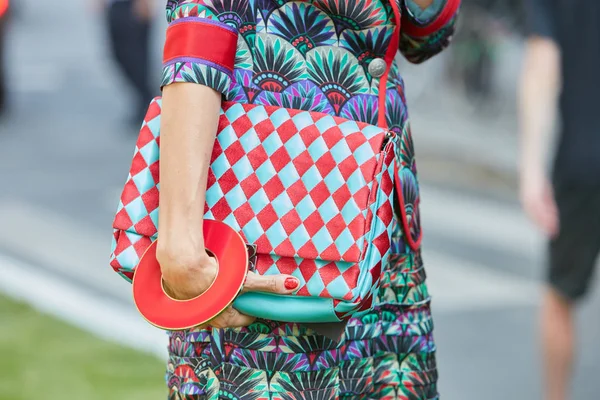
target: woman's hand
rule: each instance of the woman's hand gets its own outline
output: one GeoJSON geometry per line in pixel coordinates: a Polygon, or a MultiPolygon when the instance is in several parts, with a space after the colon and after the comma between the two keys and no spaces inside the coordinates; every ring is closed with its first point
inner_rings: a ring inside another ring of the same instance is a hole
{"type": "Polygon", "coordinates": [[[559,212],[555,200],[552,185],[546,176],[543,171],[532,172],[533,168],[526,169],[521,175],[520,194],[520,199],[525,211],[531,220],[547,235],[552,238],[557,236],[560,228],[559,219],[559,212]]]}
{"type": "MultiPolygon", "coordinates": [[[[276,294],[290,295],[298,288],[299,282],[297,278],[289,275],[278,275],[262,276],[253,272],[249,272],[246,281],[244,285],[243,292],[264,292],[276,294]]],[[[256,318],[241,313],[231,306],[230,306],[208,323],[205,325],[217,328],[231,328],[248,326],[254,322],[256,318]]]]}
{"type": "MultiPolygon", "coordinates": [[[[159,244],[159,248],[157,250],[157,258],[161,266],[165,289],[171,297],[181,300],[191,299],[205,292],[213,282],[218,270],[217,261],[209,256],[204,250],[195,255],[192,251],[188,252],[183,251],[175,254],[159,244]]],[[[298,279],[290,275],[278,275],[262,276],[255,273],[249,272],[242,292],[255,291],[286,295],[292,294],[299,286],[298,279]]],[[[247,326],[254,322],[255,318],[240,313],[231,306],[229,307],[205,325],[217,328],[229,328],[247,326]]]]}
{"type": "Polygon", "coordinates": [[[205,292],[210,286],[214,280],[217,274],[218,268],[216,260],[208,255],[203,249],[199,249],[194,245],[187,250],[182,246],[175,247],[168,244],[164,244],[159,239],[157,251],[157,259],[160,265],[163,278],[164,287],[168,294],[172,297],[179,300],[189,300],[205,292]]]}

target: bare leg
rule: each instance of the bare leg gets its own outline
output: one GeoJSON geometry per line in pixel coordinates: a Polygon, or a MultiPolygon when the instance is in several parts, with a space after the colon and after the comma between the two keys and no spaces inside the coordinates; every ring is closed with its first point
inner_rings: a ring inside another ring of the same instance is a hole
{"type": "Polygon", "coordinates": [[[568,400],[568,397],[574,352],[574,337],[573,304],[550,287],[545,294],[543,300],[541,317],[542,321],[542,334],[544,358],[544,376],[545,400],[568,400]]]}

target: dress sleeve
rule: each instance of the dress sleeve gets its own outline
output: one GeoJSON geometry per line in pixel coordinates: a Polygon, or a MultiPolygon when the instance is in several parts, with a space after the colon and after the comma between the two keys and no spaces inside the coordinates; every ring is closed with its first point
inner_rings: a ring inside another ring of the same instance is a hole
{"type": "Polygon", "coordinates": [[[161,87],[177,82],[190,82],[207,86],[223,94],[229,90],[233,73],[238,34],[238,26],[233,19],[228,23],[222,22],[233,14],[240,15],[244,10],[233,10],[232,7],[248,6],[246,1],[192,0],[168,0],[167,7],[167,19],[168,25],[163,53],[163,71],[161,87]]]}
{"type": "Polygon", "coordinates": [[[421,63],[441,52],[448,45],[453,34],[460,4],[460,0],[435,0],[427,9],[423,10],[411,0],[404,0],[402,3],[402,18],[401,27],[400,50],[407,60],[414,63],[421,63]]]}
{"type": "Polygon", "coordinates": [[[524,5],[526,28],[526,37],[542,37],[548,39],[555,40],[555,31],[553,13],[548,1],[540,0],[526,0],[524,5]]]}

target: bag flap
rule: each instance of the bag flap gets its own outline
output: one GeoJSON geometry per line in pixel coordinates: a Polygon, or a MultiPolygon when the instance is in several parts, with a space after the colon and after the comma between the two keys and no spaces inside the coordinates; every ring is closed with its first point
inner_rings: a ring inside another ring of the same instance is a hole
{"type": "MultiPolygon", "coordinates": [[[[363,252],[370,194],[386,130],[374,126],[320,113],[286,109],[279,107],[224,102],[222,108],[217,137],[213,151],[206,195],[206,218],[223,221],[240,232],[248,243],[256,244],[258,253],[289,257],[338,261],[359,262],[363,252]]],[[[158,219],[158,174],[160,111],[160,100],[154,100],[150,108],[139,137],[129,176],[123,192],[114,225],[118,229],[134,231],[145,236],[155,236],[158,219]]]]}

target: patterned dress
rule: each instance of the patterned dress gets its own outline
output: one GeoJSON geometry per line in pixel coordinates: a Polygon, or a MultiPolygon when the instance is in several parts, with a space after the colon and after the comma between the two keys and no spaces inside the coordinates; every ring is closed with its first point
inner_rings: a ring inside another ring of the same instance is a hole
{"type": "Polygon", "coordinates": [[[409,0],[168,0],[167,17],[170,24],[165,49],[163,85],[179,82],[192,82],[208,86],[222,93],[225,100],[323,112],[392,129],[401,135],[401,173],[408,228],[407,232],[398,221],[394,223],[393,255],[383,271],[375,308],[363,317],[351,319],[339,344],[301,324],[259,320],[249,327],[234,329],[198,329],[170,333],[167,379],[170,399],[324,399],[437,399],[437,374],[429,296],[419,246],[419,194],[411,135],[408,122],[403,82],[394,59],[398,51],[411,62],[421,62],[437,54],[450,42],[460,0],[437,0],[424,12],[409,0]],[[185,31],[171,28],[191,23],[195,29],[185,31]]]}

